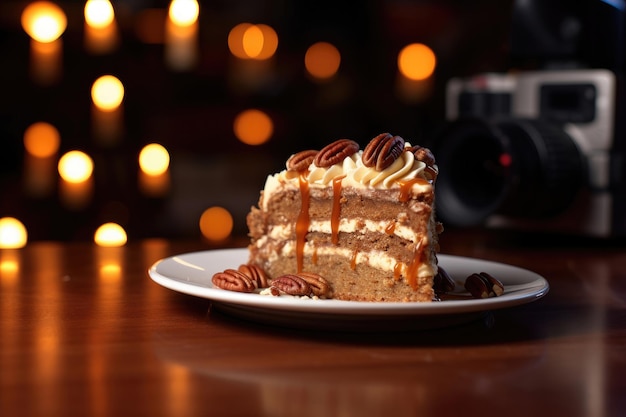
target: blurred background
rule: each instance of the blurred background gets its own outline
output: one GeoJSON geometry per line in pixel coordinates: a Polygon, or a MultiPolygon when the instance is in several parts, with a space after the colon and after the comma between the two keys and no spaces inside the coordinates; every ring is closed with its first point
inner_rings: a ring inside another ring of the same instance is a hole
{"type": "Polygon", "coordinates": [[[91,240],[100,225],[114,223],[131,239],[151,237],[221,239],[246,235],[245,215],[256,202],[267,175],[283,168],[287,157],[298,150],[320,147],[345,136],[365,145],[374,135],[387,131],[428,147],[444,122],[445,84],[451,77],[505,70],[510,66],[509,47],[512,2],[500,0],[460,1],[377,0],[371,1],[285,1],[105,0],[44,2],[3,0],[0,4],[0,82],[0,222],[17,221],[27,232],[28,240],[91,240]]]}

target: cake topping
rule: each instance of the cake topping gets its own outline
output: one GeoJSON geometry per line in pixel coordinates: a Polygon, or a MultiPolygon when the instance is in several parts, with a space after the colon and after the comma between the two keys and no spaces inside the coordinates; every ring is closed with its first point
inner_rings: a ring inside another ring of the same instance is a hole
{"type": "Polygon", "coordinates": [[[353,155],[359,150],[359,144],[353,140],[347,139],[340,139],[323,148],[315,157],[313,162],[316,166],[324,168],[329,167],[343,161],[344,159],[353,155]]]}
{"type": "Polygon", "coordinates": [[[436,164],[435,158],[431,151],[427,148],[417,145],[407,149],[412,153],[413,153],[416,159],[423,162],[428,166],[435,166],[436,164]]]}
{"type": "Polygon", "coordinates": [[[371,140],[363,152],[362,157],[363,164],[367,167],[373,167],[378,171],[382,171],[388,167],[399,158],[404,150],[405,142],[403,138],[399,136],[394,136],[388,133],[382,133],[371,140]]]}
{"type": "Polygon", "coordinates": [[[292,171],[299,172],[305,171],[313,162],[315,158],[319,151],[315,150],[306,150],[297,153],[293,155],[287,160],[286,165],[288,171],[292,171]]]}
{"type": "Polygon", "coordinates": [[[435,181],[438,175],[438,171],[435,158],[431,151],[427,148],[418,145],[408,148],[408,151],[412,153],[418,161],[422,161],[427,165],[424,171],[424,175],[431,181],[435,181]]]}

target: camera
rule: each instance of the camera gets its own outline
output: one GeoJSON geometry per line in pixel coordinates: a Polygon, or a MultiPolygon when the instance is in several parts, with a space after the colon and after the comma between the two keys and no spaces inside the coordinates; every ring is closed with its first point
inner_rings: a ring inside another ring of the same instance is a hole
{"type": "Polygon", "coordinates": [[[527,230],[558,231],[600,237],[626,235],[626,195],[624,183],[624,139],[616,115],[618,104],[617,75],[609,69],[561,69],[555,70],[521,71],[502,74],[489,73],[448,80],[446,91],[446,126],[435,147],[440,173],[437,183],[437,212],[443,223],[455,226],[484,225],[527,230]]]}
{"type": "Polygon", "coordinates": [[[449,79],[446,85],[446,122],[442,133],[433,145],[440,172],[437,182],[437,212],[444,224],[463,226],[482,225],[520,230],[531,230],[599,237],[626,237],[626,122],[623,117],[626,94],[624,83],[626,72],[626,10],[622,4],[600,0],[513,0],[508,53],[509,69],[503,72],[479,74],[449,79]]]}

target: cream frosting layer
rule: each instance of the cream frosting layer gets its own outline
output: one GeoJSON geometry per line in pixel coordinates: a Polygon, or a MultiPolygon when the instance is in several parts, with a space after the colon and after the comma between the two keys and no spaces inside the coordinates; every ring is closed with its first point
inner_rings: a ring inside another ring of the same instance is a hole
{"type": "MultiPolygon", "coordinates": [[[[362,219],[341,219],[338,228],[338,232],[351,233],[359,233],[372,232],[385,234],[390,233],[389,222],[380,222],[362,219]]],[[[271,239],[280,240],[286,240],[290,239],[294,232],[295,224],[274,225],[268,233],[271,239]]],[[[397,223],[395,223],[391,229],[393,229],[393,234],[401,238],[412,242],[416,242],[421,238],[421,234],[416,233],[413,229],[397,223]]],[[[310,222],[308,232],[318,232],[331,235],[332,231],[330,220],[326,221],[316,221],[314,220],[310,222]]]]}
{"type": "MultiPolygon", "coordinates": [[[[426,164],[416,159],[412,152],[406,151],[388,167],[379,172],[374,167],[367,167],[363,164],[362,157],[363,151],[359,151],[340,162],[329,167],[319,167],[312,163],[309,167],[305,178],[310,188],[325,188],[331,186],[334,180],[341,178],[341,187],[353,187],[359,189],[399,189],[401,181],[408,181],[419,178],[427,180],[425,174],[426,164]]],[[[300,188],[300,173],[286,170],[268,176],[264,188],[263,209],[267,211],[267,203],[275,193],[286,188],[300,188]]],[[[413,184],[410,191],[414,196],[432,190],[432,184],[426,181],[421,181],[413,184]]],[[[410,148],[411,144],[407,142],[404,149],[410,148]]]]}
{"type": "MultiPolygon", "coordinates": [[[[409,265],[402,263],[398,264],[397,260],[383,251],[373,250],[366,252],[355,252],[349,249],[333,246],[317,247],[307,242],[303,248],[305,256],[339,256],[345,258],[346,262],[356,262],[356,264],[365,264],[369,266],[394,275],[398,273],[404,277],[408,276],[409,265]]],[[[281,251],[272,251],[269,261],[273,262],[282,257],[295,256],[296,248],[295,241],[291,240],[281,244],[281,251]]],[[[421,263],[417,270],[417,276],[421,277],[434,276],[437,272],[427,263],[421,263]]],[[[268,242],[269,237],[263,237],[257,241],[255,245],[260,248],[264,247],[268,242]]]]}

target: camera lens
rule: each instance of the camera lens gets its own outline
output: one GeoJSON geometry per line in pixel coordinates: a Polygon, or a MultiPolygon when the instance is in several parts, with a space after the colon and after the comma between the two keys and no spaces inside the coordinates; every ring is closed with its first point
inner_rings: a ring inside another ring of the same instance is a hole
{"type": "Polygon", "coordinates": [[[451,124],[440,138],[435,149],[440,174],[437,180],[437,211],[441,220],[449,225],[467,226],[481,223],[494,213],[521,218],[544,218],[557,215],[569,206],[584,183],[586,178],[584,160],[574,140],[559,127],[536,120],[514,119],[507,118],[490,120],[460,120],[451,124]]]}

